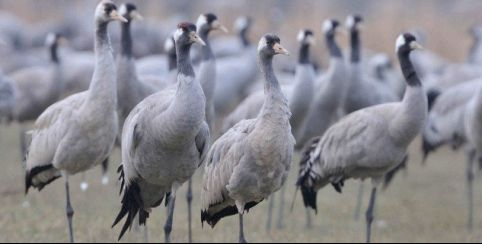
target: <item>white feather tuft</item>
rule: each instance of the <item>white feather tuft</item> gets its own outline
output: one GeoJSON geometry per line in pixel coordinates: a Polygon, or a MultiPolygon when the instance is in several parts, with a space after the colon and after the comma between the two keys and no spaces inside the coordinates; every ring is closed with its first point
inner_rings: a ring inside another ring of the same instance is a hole
{"type": "Polygon", "coordinates": [[[172,39],[170,37],[166,39],[164,43],[164,51],[168,52],[170,50],[174,48],[175,44],[174,44],[172,39]]]}
{"type": "Polygon", "coordinates": [[[399,35],[399,36],[396,41],[396,47],[395,51],[398,52],[399,48],[404,45],[405,45],[406,41],[403,34],[399,35]]]}
{"type": "Polygon", "coordinates": [[[304,30],[300,30],[297,36],[297,41],[299,42],[303,41],[303,40],[305,37],[305,32],[304,30]]]}
{"type": "Polygon", "coordinates": [[[46,38],[45,44],[46,46],[50,46],[54,44],[56,40],[56,35],[53,33],[49,33],[46,38]]]}
{"type": "Polygon", "coordinates": [[[199,16],[196,23],[197,30],[198,30],[204,25],[208,23],[206,16],[203,14],[199,16]]]}
{"type": "Polygon", "coordinates": [[[174,40],[178,40],[181,35],[182,35],[183,31],[181,28],[179,28],[174,32],[173,37],[174,35],[174,40]]]}
{"type": "Polygon", "coordinates": [[[123,16],[125,16],[127,13],[127,9],[126,4],[122,4],[119,8],[119,14],[123,16]]]}
{"type": "Polygon", "coordinates": [[[333,28],[333,22],[330,20],[325,20],[323,24],[323,32],[326,33],[332,30],[333,28]]]}
{"type": "Polygon", "coordinates": [[[266,45],[266,41],[265,37],[262,37],[259,42],[258,45],[258,46],[257,50],[259,51],[263,49],[265,46],[266,48],[267,43],[266,45]]]}
{"type": "Polygon", "coordinates": [[[349,16],[348,16],[345,23],[347,28],[352,29],[350,28],[354,27],[355,23],[355,17],[351,15],[349,16]]]}
{"type": "Polygon", "coordinates": [[[248,23],[248,21],[247,17],[243,16],[238,18],[237,18],[234,24],[234,29],[238,31],[239,31],[247,27],[248,23]]]}

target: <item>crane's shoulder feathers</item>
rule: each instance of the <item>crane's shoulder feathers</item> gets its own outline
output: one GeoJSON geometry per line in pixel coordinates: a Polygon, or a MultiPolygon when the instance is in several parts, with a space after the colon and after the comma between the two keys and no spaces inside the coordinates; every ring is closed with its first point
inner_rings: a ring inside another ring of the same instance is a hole
{"type": "Polygon", "coordinates": [[[54,124],[58,121],[69,119],[71,119],[73,114],[80,109],[84,102],[87,94],[86,92],[82,92],[70,96],[65,99],[53,104],[49,107],[40,115],[35,124],[35,130],[40,130],[48,127],[54,124]]]}

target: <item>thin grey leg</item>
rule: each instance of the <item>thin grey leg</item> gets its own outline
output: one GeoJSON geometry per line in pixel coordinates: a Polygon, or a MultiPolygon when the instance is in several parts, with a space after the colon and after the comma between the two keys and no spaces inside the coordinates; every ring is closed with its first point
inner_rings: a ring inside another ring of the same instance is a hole
{"type": "Polygon", "coordinates": [[[279,229],[279,230],[284,228],[284,222],[283,224],[284,217],[285,199],[285,194],[286,188],[287,187],[283,186],[279,194],[279,205],[280,203],[278,210],[277,229],[279,229]]]}
{"type": "Polygon", "coordinates": [[[165,237],[165,243],[171,243],[171,234],[173,222],[173,218],[175,203],[176,197],[174,192],[172,192],[169,198],[168,212],[168,216],[164,227],[165,237]]]}
{"type": "Polygon", "coordinates": [[[266,226],[266,230],[268,233],[271,229],[272,225],[272,215],[274,203],[274,194],[272,194],[269,198],[268,214],[266,226]]]}
{"type": "Polygon", "coordinates": [[[247,242],[245,238],[244,231],[243,214],[239,214],[239,223],[240,227],[239,238],[239,243],[247,243],[247,242]]]}
{"type": "Polygon", "coordinates": [[[148,229],[147,225],[145,225],[143,226],[144,234],[144,238],[143,236],[144,240],[144,243],[149,243],[148,233],[148,229]]]}
{"type": "Polygon", "coordinates": [[[305,208],[306,217],[306,221],[305,225],[306,229],[312,229],[312,223],[311,212],[312,212],[309,208],[305,208]]]}
{"type": "Polygon", "coordinates": [[[363,198],[364,190],[364,185],[365,185],[363,181],[361,182],[360,183],[357,198],[357,199],[354,216],[354,217],[357,222],[360,218],[361,208],[363,198]]]}
{"type": "Polygon", "coordinates": [[[109,162],[109,158],[106,158],[102,163],[102,179],[101,181],[103,185],[107,185],[109,183],[108,170],[109,162]]]}
{"type": "Polygon", "coordinates": [[[192,202],[193,198],[192,187],[192,177],[188,182],[188,187],[186,196],[187,200],[188,208],[188,237],[189,243],[192,243],[192,202]]]}
{"type": "Polygon", "coordinates": [[[369,206],[366,212],[366,241],[367,243],[371,243],[371,231],[372,223],[374,219],[374,211],[375,203],[376,199],[377,189],[375,186],[372,190],[371,196],[370,199],[369,206]]]}
{"type": "Polygon", "coordinates": [[[69,236],[70,243],[74,243],[73,231],[72,218],[73,220],[74,211],[71,204],[70,197],[69,183],[67,174],[64,175],[65,180],[66,200],[66,214],[68,222],[69,236]]]}
{"type": "Polygon", "coordinates": [[[467,228],[470,232],[471,231],[473,230],[474,214],[474,200],[473,183],[475,175],[474,174],[474,168],[475,152],[470,152],[469,157],[467,162],[466,175],[467,192],[468,208],[468,213],[467,228]]]}
{"type": "Polygon", "coordinates": [[[22,127],[21,126],[20,137],[21,160],[23,168],[26,168],[26,163],[27,145],[26,132],[24,128],[22,127]]]}

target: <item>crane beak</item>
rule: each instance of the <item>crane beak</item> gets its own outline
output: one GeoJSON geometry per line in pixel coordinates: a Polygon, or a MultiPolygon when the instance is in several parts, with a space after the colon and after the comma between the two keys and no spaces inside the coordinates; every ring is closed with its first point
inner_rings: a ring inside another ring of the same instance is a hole
{"type": "Polygon", "coordinates": [[[137,11],[135,10],[130,13],[131,18],[137,20],[141,21],[145,18],[137,11]]]}
{"type": "Polygon", "coordinates": [[[228,33],[229,32],[227,28],[221,24],[218,20],[215,20],[212,24],[213,29],[218,30],[220,30],[224,32],[224,33],[228,33]]]}
{"type": "Polygon", "coordinates": [[[201,46],[205,46],[206,44],[199,36],[196,32],[191,32],[190,37],[191,41],[192,41],[201,45],[201,46]]]}
{"type": "Polygon", "coordinates": [[[413,50],[418,50],[416,49],[421,50],[425,49],[418,43],[419,42],[414,41],[413,40],[410,44],[410,48],[413,50]]]}
{"type": "Polygon", "coordinates": [[[127,23],[128,21],[127,19],[120,15],[118,13],[116,10],[113,10],[110,15],[111,19],[116,20],[118,20],[122,22],[127,23]]]}
{"type": "Polygon", "coordinates": [[[274,49],[276,54],[290,55],[289,54],[288,50],[286,50],[281,44],[277,43],[276,42],[273,46],[273,50],[274,49]]]}

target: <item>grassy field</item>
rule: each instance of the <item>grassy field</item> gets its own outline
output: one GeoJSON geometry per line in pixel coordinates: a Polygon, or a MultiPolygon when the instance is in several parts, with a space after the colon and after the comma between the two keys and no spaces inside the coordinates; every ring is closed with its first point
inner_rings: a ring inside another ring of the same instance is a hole
{"type": "MultiPolygon", "coordinates": [[[[375,242],[482,242],[482,217],[481,176],[476,179],[476,220],[475,229],[471,234],[466,230],[465,171],[465,156],[461,153],[453,153],[448,150],[443,150],[430,158],[427,166],[423,167],[420,164],[419,142],[417,141],[411,146],[411,160],[407,171],[397,176],[391,188],[379,195],[373,237],[375,242]]],[[[24,173],[19,162],[18,139],[19,126],[14,125],[0,128],[0,162],[2,166],[0,173],[0,242],[62,242],[68,240],[65,213],[65,194],[62,180],[57,180],[40,193],[33,191],[25,198],[24,193],[24,173]]],[[[284,229],[266,231],[267,201],[251,211],[245,218],[245,229],[248,241],[255,242],[363,242],[365,228],[363,218],[356,222],[353,216],[359,182],[348,181],[342,195],[338,194],[331,188],[322,189],[318,200],[319,212],[313,220],[314,225],[311,230],[304,229],[305,215],[299,195],[292,213],[288,210],[293,196],[297,165],[294,163],[291,177],[287,183],[284,229]]],[[[120,207],[118,191],[118,186],[114,180],[116,176],[113,168],[118,166],[119,158],[119,151],[115,151],[112,160],[110,175],[112,181],[107,187],[100,184],[100,167],[92,170],[86,175],[91,188],[86,192],[81,192],[79,186],[81,175],[72,177],[71,189],[73,197],[75,240],[85,242],[112,242],[117,240],[119,228],[111,229],[110,226],[120,207]]],[[[206,226],[202,229],[200,221],[199,196],[200,174],[195,177],[195,187],[193,235],[195,242],[236,242],[238,230],[237,217],[233,217],[222,220],[214,230],[206,226]]],[[[174,221],[173,242],[187,242],[187,215],[185,197],[185,186],[179,192],[174,221]]],[[[151,242],[160,242],[164,241],[163,226],[167,212],[163,206],[153,210],[148,223],[149,233],[151,242]]],[[[133,229],[123,240],[137,242],[143,240],[141,233],[133,229]]],[[[368,181],[366,183],[363,209],[368,204],[368,181]]]]}

